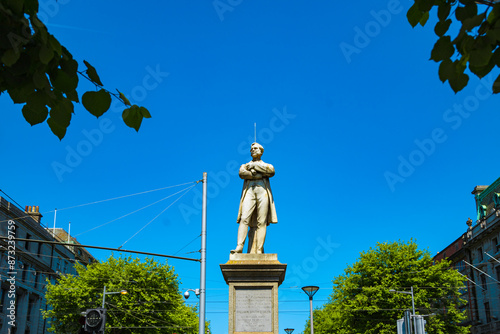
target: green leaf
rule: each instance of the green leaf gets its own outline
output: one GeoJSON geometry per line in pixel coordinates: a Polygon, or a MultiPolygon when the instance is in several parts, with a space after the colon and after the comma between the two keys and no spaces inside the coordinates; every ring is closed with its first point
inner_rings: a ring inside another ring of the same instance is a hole
{"type": "Polygon", "coordinates": [[[497,66],[500,67],[500,48],[497,48],[493,53],[492,57],[490,61],[497,66]]]}
{"type": "Polygon", "coordinates": [[[39,70],[37,70],[33,75],[33,80],[34,84],[37,89],[42,89],[50,86],[50,83],[46,75],[46,73],[39,70]]]}
{"type": "Polygon", "coordinates": [[[445,21],[448,17],[450,13],[451,9],[451,6],[449,2],[446,2],[444,1],[440,3],[438,7],[438,15],[439,21],[445,21]]]}
{"type": "Polygon", "coordinates": [[[450,19],[448,19],[444,21],[440,21],[436,23],[434,30],[437,36],[441,37],[442,36],[447,32],[452,22],[452,20],[450,19]]]}
{"type": "Polygon", "coordinates": [[[13,102],[17,104],[20,103],[25,103],[30,95],[35,91],[35,89],[34,84],[31,82],[15,88],[11,88],[7,90],[13,102]]]}
{"type": "Polygon", "coordinates": [[[63,56],[63,57],[60,62],[60,66],[62,71],[63,71],[70,76],[74,76],[77,75],[78,65],[78,63],[72,58],[67,58],[63,56]]]}
{"type": "Polygon", "coordinates": [[[476,15],[470,18],[465,19],[463,22],[463,27],[466,31],[470,31],[474,28],[481,25],[483,22],[485,18],[485,13],[481,13],[483,14],[476,15]]]}
{"type": "Polygon", "coordinates": [[[70,124],[74,107],[71,101],[67,99],[58,100],[55,106],[51,108],[50,113],[50,118],[46,121],[54,134],[59,137],[60,141],[65,136],[67,128],[70,124]]]}
{"type": "Polygon", "coordinates": [[[499,40],[500,42],[500,28],[493,27],[489,29],[488,29],[486,33],[486,35],[490,37],[490,38],[498,43],[499,40]]]}
{"type": "Polygon", "coordinates": [[[47,45],[42,45],[40,49],[39,56],[40,61],[44,64],[48,64],[52,59],[54,55],[53,49],[48,47],[47,45]]]}
{"type": "Polygon", "coordinates": [[[6,64],[5,65],[10,67],[16,63],[20,56],[20,52],[16,52],[15,49],[8,49],[6,50],[1,58],[2,63],[6,64]]]}
{"type": "Polygon", "coordinates": [[[78,77],[76,74],[72,75],[67,74],[65,71],[61,70],[57,70],[55,74],[51,79],[53,86],[63,92],[67,92],[72,91],[76,89],[78,85],[78,77]]]}
{"type": "Polygon", "coordinates": [[[85,60],[83,61],[87,68],[87,70],[86,72],[88,76],[94,83],[100,85],[98,86],[103,86],[103,85],[99,77],[95,68],[86,61],[85,60]]]}
{"type": "Polygon", "coordinates": [[[139,107],[139,111],[144,118],[150,118],[152,117],[149,111],[144,107],[139,107]]]}
{"type": "Polygon", "coordinates": [[[456,74],[455,66],[451,60],[449,59],[444,59],[440,64],[438,74],[439,72],[439,77],[440,79],[443,83],[451,77],[456,74]]]}
{"type": "Polygon", "coordinates": [[[128,100],[126,96],[117,89],[118,93],[119,93],[119,97],[125,105],[131,106],[131,104],[129,100],[128,100]]]}
{"type": "Polygon", "coordinates": [[[427,11],[428,12],[424,12],[419,22],[419,23],[421,26],[425,26],[425,25],[429,18],[429,12],[427,11]]]}
{"type": "Polygon", "coordinates": [[[456,75],[448,79],[450,86],[453,90],[456,94],[457,93],[463,89],[467,84],[469,79],[468,75],[464,73],[457,73],[456,75]]]}
{"type": "Polygon", "coordinates": [[[53,35],[49,34],[49,43],[54,51],[58,54],[56,55],[61,55],[62,53],[62,47],[58,40],[53,36],[53,35]]]}
{"type": "Polygon", "coordinates": [[[469,18],[471,18],[477,15],[477,5],[473,2],[468,2],[466,6],[463,7],[459,6],[456,8],[455,15],[457,19],[458,20],[463,22],[465,20],[469,18]]]}
{"type": "Polygon", "coordinates": [[[492,11],[489,14],[487,18],[487,21],[491,24],[495,23],[497,21],[500,16],[500,5],[499,7],[498,4],[494,6],[492,11]]]}
{"type": "Polygon", "coordinates": [[[24,0],[24,8],[27,14],[32,15],[34,15],[38,13],[38,10],[39,4],[37,0],[24,0]]]}
{"type": "Polygon", "coordinates": [[[473,49],[475,42],[475,38],[465,33],[458,36],[457,36],[454,42],[458,51],[462,54],[469,54],[472,49],[473,49]]]}
{"type": "Polygon", "coordinates": [[[487,45],[481,48],[470,51],[469,64],[477,67],[489,65],[488,64],[492,55],[492,50],[490,45],[487,45]]]}
{"type": "Polygon", "coordinates": [[[418,7],[418,3],[414,3],[413,6],[411,6],[407,13],[407,17],[408,21],[412,27],[415,27],[420,21],[422,19],[423,13],[418,7]]]}
{"type": "Polygon", "coordinates": [[[131,106],[131,107],[124,110],[122,116],[123,119],[125,124],[130,127],[135,129],[138,132],[142,122],[143,116],[141,112],[139,111],[139,107],[136,105],[131,106]]]}
{"type": "Polygon", "coordinates": [[[74,91],[69,91],[65,93],[68,99],[70,99],[70,100],[78,103],[79,101],[79,99],[78,94],[76,90],[72,90],[74,91]]]}
{"type": "Polygon", "coordinates": [[[63,139],[66,133],[67,129],[67,127],[62,126],[55,120],[51,117],[47,120],[47,123],[49,126],[52,132],[61,140],[63,139]]]}
{"type": "Polygon", "coordinates": [[[102,89],[96,92],[90,91],[83,94],[82,99],[82,103],[85,108],[94,116],[99,117],[107,111],[110,107],[112,99],[110,94],[106,90],[102,89]]]}
{"type": "Polygon", "coordinates": [[[494,83],[493,82],[492,90],[494,94],[498,94],[500,91],[500,74],[496,79],[494,83]]]}
{"type": "Polygon", "coordinates": [[[23,106],[22,111],[24,117],[28,123],[32,125],[32,126],[43,122],[47,119],[48,115],[48,109],[46,105],[47,100],[46,95],[41,92],[35,92],[28,97],[27,103],[23,106]]]}
{"type": "Polygon", "coordinates": [[[455,51],[455,49],[452,43],[451,44],[451,40],[450,36],[441,36],[435,44],[432,51],[431,52],[431,59],[437,62],[444,60],[444,59],[448,59],[452,57],[455,51]]]}
{"type": "Polygon", "coordinates": [[[425,12],[429,12],[432,8],[434,5],[434,1],[432,0],[418,0],[420,1],[416,2],[420,11],[425,12]]]}
{"type": "Polygon", "coordinates": [[[471,71],[473,73],[479,77],[480,78],[482,78],[492,71],[491,70],[495,67],[495,62],[490,60],[490,61],[487,65],[483,66],[476,66],[469,64],[469,68],[471,71]]]}
{"type": "Polygon", "coordinates": [[[2,3],[3,4],[8,8],[13,11],[16,15],[19,15],[23,13],[23,10],[24,0],[3,0],[2,3]]]}

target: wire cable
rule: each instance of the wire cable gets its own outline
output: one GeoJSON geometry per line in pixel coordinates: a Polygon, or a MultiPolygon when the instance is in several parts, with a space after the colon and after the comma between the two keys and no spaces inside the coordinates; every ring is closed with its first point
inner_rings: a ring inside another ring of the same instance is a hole
{"type": "Polygon", "coordinates": [[[185,190],[186,189],[184,189],[180,191],[165,197],[157,201],[147,205],[141,208],[126,214],[120,217],[116,218],[101,225],[92,228],[84,232],[78,234],[74,236],[75,238],[79,236],[99,228],[121,219],[138,212],[149,207],[167,199],[178,194],[179,193],[185,190]]]}
{"type": "Polygon", "coordinates": [[[192,189],[197,185],[195,184],[185,189],[185,192],[169,205],[150,221],[146,224],[133,235],[120,246],[117,248],[120,249],[133,238],[162,214],[168,209],[185,195],[192,189]]]}
{"type": "MultiPolygon", "coordinates": [[[[170,186],[165,187],[147,191],[126,195],[121,196],[103,200],[96,201],[88,203],[73,206],[60,209],[57,209],[58,211],[76,208],[91,205],[109,201],[130,197],[134,196],[153,192],[171,188],[189,184],[195,183],[195,186],[197,181],[190,181],[192,182],[188,182],[176,185],[170,186]]],[[[51,212],[55,212],[53,211],[48,211],[51,212]]]]}
{"type": "Polygon", "coordinates": [[[201,235],[199,235],[196,237],[191,241],[176,252],[172,255],[176,255],[177,254],[182,250],[198,239],[201,235]]]}
{"type": "Polygon", "coordinates": [[[22,210],[22,206],[18,203],[11,197],[1,189],[0,188],[0,192],[2,192],[4,194],[11,200],[22,210]]]}

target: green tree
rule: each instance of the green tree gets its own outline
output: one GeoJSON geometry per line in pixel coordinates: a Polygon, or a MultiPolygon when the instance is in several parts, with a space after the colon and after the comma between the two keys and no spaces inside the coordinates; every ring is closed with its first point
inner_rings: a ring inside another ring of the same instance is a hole
{"type": "Polygon", "coordinates": [[[83,94],[81,100],[84,107],[94,116],[99,117],[109,110],[113,96],[120,100],[125,106],[122,117],[126,125],[138,131],[143,119],[152,117],[146,108],[131,104],[121,92],[113,93],[104,88],[95,68],[84,60],[86,70],[78,71],[78,63],[74,60],[72,55],[53,35],[49,33],[46,26],[38,17],[39,4],[38,0],[1,0],[0,5],[0,95],[7,92],[15,104],[23,104],[22,112],[25,120],[33,126],[46,121],[53,133],[61,139],[64,137],[74,112],[74,103],[79,103],[80,99],[77,90],[79,83],[79,76],[87,79],[95,85],[95,91],[88,91],[83,94]]]}
{"type": "MultiPolygon", "coordinates": [[[[418,250],[415,241],[406,242],[378,243],[376,248],[361,253],[357,262],[346,268],[344,274],[333,279],[333,291],[327,303],[321,308],[314,311],[314,328],[316,333],[367,334],[392,334],[396,332],[396,321],[403,317],[404,310],[412,308],[410,294],[391,293],[390,289],[409,292],[413,286],[416,313],[422,315],[436,314],[427,318],[426,330],[430,334],[442,334],[469,333],[468,328],[458,325],[466,318],[465,311],[461,312],[458,306],[465,302],[460,298],[461,290],[464,286],[464,277],[455,270],[449,268],[449,262],[445,260],[433,265],[433,261],[428,251],[418,250]]],[[[309,321],[306,325],[305,334],[311,330],[309,321]]]]}
{"type": "Polygon", "coordinates": [[[44,313],[44,317],[50,320],[50,326],[49,331],[57,333],[77,333],[80,327],[79,320],[81,313],[91,308],[101,307],[104,285],[108,291],[115,291],[128,290],[126,295],[112,294],[107,296],[105,306],[107,313],[106,333],[198,333],[198,317],[195,309],[184,304],[182,295],[179,290],[179,282],[173,268],[167,264],[163,265],[151,259],[146,259],[143,263],[139,259],[110,257],[106,262],[93,264],[86,266],[76,264],[77,275],[62,275],[55,284],[48,283],[46,297],[49,310],[44,313]]]}
{"type": "MultiPolygon", "coordinates": [[[[407,16],[409,23],[414,27],[418,24],[424,26],[428,21],[432,8],[437,7],[437,21],[434,30],[438,38],[431,52],[431,59],[439,63],[439,77],[442,82],[448,82],[455,93],[463,89],[468,84],[469,76],[466,72],[467,69],[481,79],[496,67],[500,67],[500,5],[499,1],[479,0],[414,0],[414,3],[408,11],[407,16]]],[[[500,93],[500,76],[498,76],[493,84],[493,93],[500,93]]]]}

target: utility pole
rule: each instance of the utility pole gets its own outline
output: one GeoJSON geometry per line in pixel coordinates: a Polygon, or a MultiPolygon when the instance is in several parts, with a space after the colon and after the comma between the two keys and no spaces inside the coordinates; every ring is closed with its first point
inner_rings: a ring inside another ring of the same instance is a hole
{"type": "Polygon", "coordinates": [[[200,281],[200,294],[199,305],[200,309],[199,316],[199,334],[205,334],[205,317],[206,295],[206,254],[207,220],[207,174],[205,171],[203,174],[203,188],[202,211],[201,241],[201,246],[200,281]]]}

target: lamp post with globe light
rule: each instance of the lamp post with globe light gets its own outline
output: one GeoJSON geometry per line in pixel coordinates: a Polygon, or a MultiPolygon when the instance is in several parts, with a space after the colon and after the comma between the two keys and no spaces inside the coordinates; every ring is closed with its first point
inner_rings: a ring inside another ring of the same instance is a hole
{"type": "Polygon", "coordinates": [[[313,315],[313,308],[312,303],[314,294],[319,290],[319,287],[317,286],[306,286],[301,288],[309,297],[310,305],[310,309],[311,329],[311,334],[314,334],[313,315]]]}
{"type": "Polygon", "coordinates": [[[284,329],[287,334],[293,334],[291,333],[295,330],[293,329],[287,328],[285,329],[284,329]]]}

